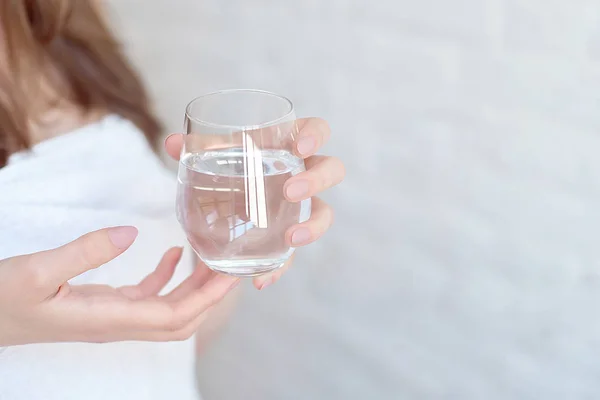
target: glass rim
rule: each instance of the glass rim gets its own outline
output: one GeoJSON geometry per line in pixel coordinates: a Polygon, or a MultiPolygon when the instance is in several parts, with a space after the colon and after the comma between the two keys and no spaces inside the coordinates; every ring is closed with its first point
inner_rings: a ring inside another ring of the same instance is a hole
{"type": "Polygon", "coordinates": [[[191,100],[187,105],[185,111],[185,116],[187,120],[210,127],[217,128],[222,128],[246,130],[254,130],[274,125],[292,115],[295,111],[293,102],[289,98],[269,91],[257,89],[225,89],[208,93],[197,97],[191,100]],[[288,108],[284,115],[264,123],[252,125],[233,125],[216,123],[200,119],[191,115],[191,107],[197,102],[221,95],[229,94],[233,94],[235,93],[250,93],[271,96],[283,101],[288,104],[288,108]]]}

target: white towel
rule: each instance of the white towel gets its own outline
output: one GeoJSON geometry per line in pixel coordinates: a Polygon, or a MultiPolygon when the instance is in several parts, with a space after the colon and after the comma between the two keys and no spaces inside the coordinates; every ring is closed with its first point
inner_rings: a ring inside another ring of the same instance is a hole
{"type": "MultiPolygon", "coordinates": [[[[139,228],[139,237],[127,252],[109,264],[74,279],[73,283],[100,283],[119,285],[136,283],[155,267],[164,251],[172,246],[185,244],[185,237],[175,218],[176,177],[166,169],[152,152],[141,132],[131,123],[116,116],[109,116],[99,122],[38,144],[29,151],[11,155],[8,165],[0,170],[0,259],[56,247],[68,242],[89,231],[116,225],[133,225],[139,228]]],[[[172,399],[184,400],[197,399],[194,375],[194,353],[192,340],[181,343],[49,344],[9,347],[0,352],[0,400],[103,400],[172,399]]],[[[192,271],[191,251],[186,251],[171,285],[178,283],[192,271]]]]}

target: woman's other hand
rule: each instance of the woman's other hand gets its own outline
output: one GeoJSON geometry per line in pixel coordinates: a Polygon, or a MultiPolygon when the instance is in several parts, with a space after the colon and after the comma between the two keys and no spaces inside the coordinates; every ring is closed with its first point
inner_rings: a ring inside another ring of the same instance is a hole
{"type": "MultiPolygon", "coordinates": [[[[289,201],[296,202],[312,198],[312,211],[310,220],[292,227],[286,233],[286,240],[292,247],[300,247],[311,243],[320,238],[330,227],[333,222],[333,209],[316,195],[338,184],[345,178],[345,168],[342,162],[337,157],[316,155],[317,151],[328,141],[331,131],[327,122],[317,117],[297,120],[299,131],[294,144],[296,155],[304,159],[307,170],[289,179],[284,186],[284,195],[289,201]]],[[[289,267],[293,259],[293,256],[283,267],[271,273],[254,278],[255,288],[262,289],[277,281],[289,267]]],[[[184,140],[182,134],[172,134],[166,138],[165,143],[166,152],[175,160],[179,159],[184,140]]]]}
{"type": "Polygon", "coordinates": [[[57,249],[0,260],[0,346],[50,342],[110,342],[131,340],[152,341],[170,341],[187,339],[195,333],[197,327],[206,317],[206,311],[216,304],[238,283],[238,279],[212,273],[205,268],[199,268],[184,282],[168,294],[162,296],[158,293],[168,283],[181,256],[182,248],[173,248],[166,252],[156,269],[137,285],[117,288],[103,285],[70,285],[67,281],[87,271],[99,267],[120,255],[133,244],[138,232],[134,227],[115,227],[101,230],[87,234],[76,240],[57,249]]]}

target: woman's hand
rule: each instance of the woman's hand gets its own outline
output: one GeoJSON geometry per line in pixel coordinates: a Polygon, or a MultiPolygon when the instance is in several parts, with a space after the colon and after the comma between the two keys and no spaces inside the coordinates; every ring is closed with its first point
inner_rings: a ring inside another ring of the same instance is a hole
{"type": "Polygon", "coordinates": [[[88,270],[96,268],[117,257],[132,245],[137,235],[137,230],[132,227],[116,227],[93,232],[57,249],[0,260],[0,346],[50,342],[109,342],[130,340],[161,341],[183,340],[192,336],[207,314],[207,310],[217,303],[238,283],[238,279],[212,273],[206,268],[199,268],[186,280],[167,295],[159,296],[161,290],[171,278],[182,253],[181,247],[168,250],[154,272],[135,286],[115,288],[103,285],[69,285],[68,281],[88,270]]]}
{"type": "MultiPolygon", "coordinates": [[[[296,154],[304,159],[307,170],[289,179],[284,186],[284,195],[289,201],[296,202],[312,198],[312,212],[310,220],[292,227],[286,232],[286,240],[290,246],[297,247],[303,246],[313,242],[321,237],[329,228],[333,221],[333,211],[331,207],[315,195],[340,183],[344,179],[345,171],[343,163],[335,157],[315,155],[319,148],[323,146],[329,138],[331,132],[327,122],[319,118],[298,119],[299,132],[294,144],[296,154]]],[[[178,160],[183,146],[183,134],[171,134],[165,141],[165,147],[167,152],[173,159],[178,160]]],[[[254,284],[258,289],[262,289],[277,281],[290,265],[292,260],[291,258],[285,266],[269,274],[263,275],[254,279],[254,284]]]]}

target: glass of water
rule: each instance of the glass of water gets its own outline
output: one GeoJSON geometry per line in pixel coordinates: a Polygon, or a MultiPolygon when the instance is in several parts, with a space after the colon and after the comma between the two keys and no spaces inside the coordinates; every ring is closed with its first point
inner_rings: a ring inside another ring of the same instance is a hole
{"type": "Polygon", "coordinates": [[[191,245],[203,262],[215,271],[237,276],[256,276],[276,269],[283,265],[295,250],[286,243],[286,231],[292,226],[308,219],[310,215],[310,200],[292,204],[284,196],[284,183],[291,177],[305,170],[304,161],[294,154],[293,147],[298,131],[293,104],[286,98],[272,93],[255,90],[226,90],[196,98],[186,107],[185,124],[185,140],[179,165],[177,203],[177,215],[191,245]]]}

